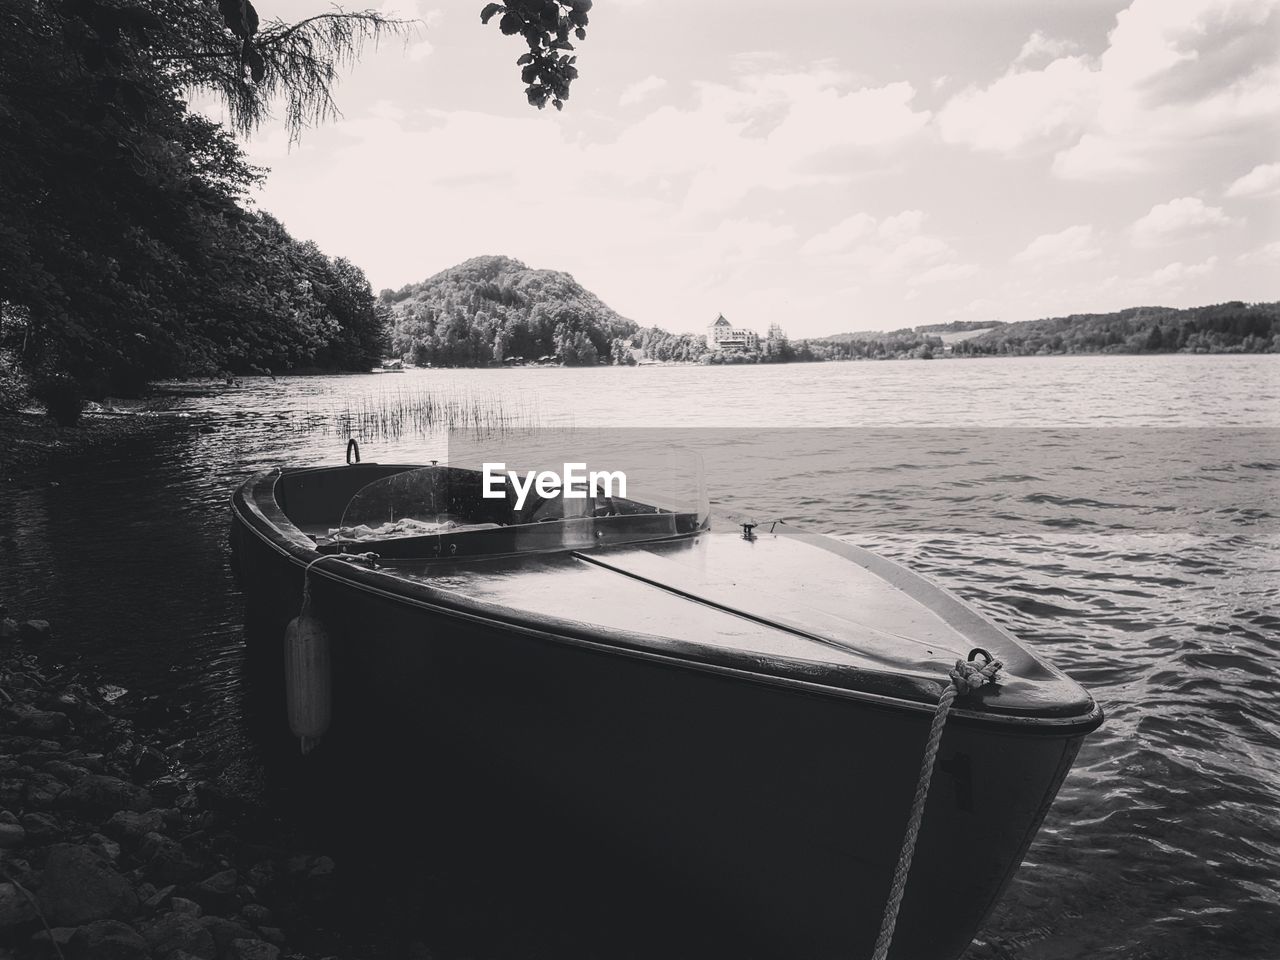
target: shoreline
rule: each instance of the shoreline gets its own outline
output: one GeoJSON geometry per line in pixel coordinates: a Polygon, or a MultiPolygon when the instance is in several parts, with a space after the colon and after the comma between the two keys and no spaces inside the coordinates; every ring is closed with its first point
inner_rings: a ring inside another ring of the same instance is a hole
{"type": "Polygon", "coordinates": [[[55,465],[59,460],[76,457],[105,444],[154,429],[159,429],[164,419],[148,413],[120,414],[86,412],[81,416],[79,424],[73,427],[60,426],[49,416],[37,413],[19,412],[0,415],[0,482],[25,482],[40,471],[55,465]]]}
{"type": "Polygon", "coordinates": [[[0,894],[0,953],[21,960],[58,957],[70,960],[107,955],[123,960],[180,955],[222,960],[278,960],[279,956],[310,957],[290,941],[290,933],[327,940],[320,955],[333,956],[339,935],[326,930],[322,918],[337,894],[336,864],[330,857],[297,847],[273,825],[253,823],[256,810],[201,779],[182,762],[182,743],[165,744],[164,728],[143,729],[148,699],[143,691],[131,694],[55,660],[46,649],[53,630],[45,620],[19,622],[0,606],[0,894]]]}

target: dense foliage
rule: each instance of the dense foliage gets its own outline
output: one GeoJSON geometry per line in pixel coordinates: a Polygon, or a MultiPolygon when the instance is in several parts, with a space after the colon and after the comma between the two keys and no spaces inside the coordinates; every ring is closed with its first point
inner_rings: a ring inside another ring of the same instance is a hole
{"type": "Polygon", "coordinates": [[[645,358],[665,362],[684,362],[697,361],[707,353],[706,338],[701,334],[673,334],[657,327],[650,327],[639,331],[633,342],[645,358]]]}
{"type": "Polygon", "coordinates": [[[247,129],[263,116],[270,97],[282,93],[292,128],[331,112],[334,64],[358,49],[360,39],[392,26],[375,15],[332,15],[292,27],[276,22],[260,25],[251,5],[240,0],[136,0],[0,0],[0,348],[9,367],[31,379],[38,392],[71,380],[91,392],[135,391],[151,378],[178,374],[294,368],[313,364],[358,369],[376,361],[381,333],[371,289],[359,269],[294,239],[271,217],[246,210],[243,197],[263,172],[250,167],[228,131],[186,109],[185,93],[199,86],[221,92],[239,126],[247,129]]]}
{"type": "Polygon", "coordinates": [[[482,256],[465,261],[422,282],[380,294],[391,316],[391,351],[417,363],[448,366],[484,366],[554,357],[567,365],[588,365],[610,361],[616,343],[632,336],[636,324],[620,316],[564,272],[530,269],[519,261],[500,256],[482,256]]]}
{"type": "MultiPolygon", "coordinates": [[[[367,370],[385,346],[386,320],[360,268],[292,238],[274,218],[248,209],[246,192],[265,172],[250,167],[229,131],[186,108],[193,91],[213,92],[226,106],[235,133],[250,132],[280,103],[290,134],[336,113],[332,92],[340,67],[357,57],[365,43],[410,26],[372,11],[348,13],[336,8],[295,24],[261,19],[250,0],[0,0],[0,405],[12,408],[28,394],[74,400],[75,393],[134,392],[150,379],[181,374],[323,368],[367,370]]],[[[530,99],[541,89],[560,106],[575,71],[564,59],[567,30],[583,37],[589,3],[522,0],[503,13],[504,32],[516,16],[531,50],[530,99]]],[[[569,346],[583,358],[589,346],[575,340],[569,346]]]]}

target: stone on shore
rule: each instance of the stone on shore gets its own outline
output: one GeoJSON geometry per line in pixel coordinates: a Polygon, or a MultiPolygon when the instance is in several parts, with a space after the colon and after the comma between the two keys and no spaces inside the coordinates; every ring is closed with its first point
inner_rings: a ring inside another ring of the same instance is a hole
{"type": "Polygon", "coordinates": [[[232,942],[238,939],[255,939],[256,935],[248,926],[223,917],[206,915],[200,918],[200,922],[209,932],[213,938],[220,955],[224,955],[230,950],[232,942]]]}
{"type": "Polygon", "coordinates": [[[48,621],[39,619],[32,619],[21,623],[18,628],[19,638],[24,641],[47,639],[51,634],[51,627],[48,621]]]}
{"type": "Polygon", "coordinates": [[[145,789],[109,775],[92,774],[79,780],[71,789],[65,801],[81,809],[105,813],[120,810],[143,812],[153,807],[152,799],[145,789]]]}
{"type": "Polygon", "coordinates": [[[201,872],[201,865],[176,841],[157,832],[146,834],[139,851],[139,856],[144,864],[144,873],[150,879],[161,884],[180,883],[192,880],[201,872]]]}
{"type": "Polygon", "coordinates": [[[315,859],[314,863],[307,873],[305,882],[308,895],[315,900],[324,900],[335,894],[337,889],[336,864],[329,856],[320,856],[315,859]]]}
{"type": "Polygon", "coordinates": [[[20,822],[26,832],[28,841],[33,844],[42,845],[59,838],[65,834],[65,829],[54,816],[46,813],[32,812],[23,814],[20,822]]]}
{"type": "Polygon", "coordinates": [[[0,849],[14,849],[23,845],[26,839],[26,831],[21,825],[16,816],[7,810],[1,810],[0,815],[0,849]]]}
{"type": "Polygon", "coordinates": [[[141,812],[122,810],[115,813],[103,826],[104,833],[120,841],[128,843],[138,843],[150,833],[160,833],[164,828],[164,820],[162,815],[157,809],[141,812]]]}
{"type": "Polygon", "coordinates": [[[28,776],[25,798],[27,806],[45,809],[49,809],[55,806],[68,792],[67,785],[53,775],[40,772],[34,772],[28,776]]]}
{"type": "Polygon", "coordinates": [[[166,805],[170,805],[180,796],[185,793],[186,788],[178,779],[170,775],[154,778],[147,786],[148,790],[157,801],[166,805]]]}
{"type": "Polygon", "coordinates": [[[87,845],[105,860],[114,864],[118,861],[121,855],[121,847],[117,842],[99,833],[95,833],[88,838],[87,845]]]}
{"type": "MultiPolygon", "coordinates": [[[[170,884],[149,893],[142,903],[142,907],[145,912],[154,913],[172,898],[176,889],[175,885],[170,884]]],[[[148,890],[153,889],[149,883],[141,885],[148,890]]]]}
{"type": "Polygon", "coordinates": [[[259,926],[270,923],[272,918],[271,911],[266,907],[260,904],[254,903],[248,903],[241,910],[241,914],[245,919],[254,924],[259,926]]]}
{"type": "Polygon", "coordinates": [[[217,960],[218,951],[213,937],[199,919],[186,913],[171,912],[146,928],[146,941],[157,957],[166,957],[178,951],[183,951],[202,960],[217,960]]]}
{"type": "Polygon", "coordinates": [[[65,713],[37,709],[27,704],[18,703],[8,707],[6,711],[12,724],[11,731],[21,736],[42,737],[58,735],[66,732],[70,725],[69,720],[65,713]]]}
{"type": "Polygon", "coordinates": [[[185,914],[196,918],[200,918],[203,912],[199,904],[191,900],[180,897],[173,897],[171,903],[171,910],[175,913],[185,914]]]}
{"type": "Polygon", "coordinates": [[[34,906],[13,882],[0,883],[0,936],[14,927],[21,926],[36,919],[38,914],[34,906]]]}
{"type": "Polygon", "coordinates": [[[100,920],[80,927],[70,939],[67,960],[149,960],[150,952],[147,941],[133,928],[121,922],[112,920],[100,920]]]}
{"type": "Polygon", "coordinates": [[[55,777],[65,784],[71,784],[79,780],[90,772],[87,768],[61,759],[48,760],[40,766],[43,772],[55,777]]]}
{"type": "Polygon", "coordinates": [[[133,757],[132,763],[134,777],[139,782],[147,782],[166,776],[170,770],[169,760],[162,752],[152,747],[143,746],[138,748],[133,757]]]}
{"type": "Polygon", "coordinates": [[[52,926],[77,926],[99,920],[132,915],[137,909],[138,901],[130,883],[92,850],[83,846],[63,843],[50,846],[42,876],[38,898],[41,911],[52,926]]]}
{"type": "Polygon", "coordinates": [[[232,942],[228,960],[278,960],[280,953],[279,948],[262,940],[252,939],[237,939],[232,942]]]}
{"type": "Polygon", "coordinates": [[[235,869],[227,869],[208,877],[190,889],[190,898],[200,904],[203,908],[212,913],[217,913],[235,910],[239,904],[236,891],[238,882],[235,869]]]}
{"type": "Polygon", "coordinates": [[[56,960],[70,956],[70,942],[79,928],[72,927],[55,927],[48,930],[42,929],[33,934],[29,941],[30,951],[37,960],[56,960]]]}

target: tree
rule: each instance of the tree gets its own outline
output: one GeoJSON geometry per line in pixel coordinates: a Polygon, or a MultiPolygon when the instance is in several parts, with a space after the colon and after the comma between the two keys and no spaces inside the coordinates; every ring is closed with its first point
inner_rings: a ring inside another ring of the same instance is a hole
{"type": "MultiPolygon", "coordinates": [[[[285,368],[313,364],[350,366],[378,356],[386,324],[359,269],[296,241],[271,217],[246,210],[243,197],[264,172],[250,166],[228,130],[186,110],[192,91],[212,91],[226,104],[234,132],[247,133],[260,124],[272,103],[281,102],[290,135],[335,115],[334,89],[340,68],[358,57],[366,44],[412,26],[371,11],[334,10],[293,24],[261,18],[248,0],[0,0],[0,355],[24,377],[50,378],[63,371],[94,390],[135,391],[152,378],[184,373],[285,368]]],[[[531,50],[535,74],[525,82],[562,102],[575,72],[563,60],[564,18],[580,39],[589,3],[556,4],[554,23],[537,2],[512,5],[531,50]]],[[[432,336],[420,342],[431,353],[432,336]]]]}

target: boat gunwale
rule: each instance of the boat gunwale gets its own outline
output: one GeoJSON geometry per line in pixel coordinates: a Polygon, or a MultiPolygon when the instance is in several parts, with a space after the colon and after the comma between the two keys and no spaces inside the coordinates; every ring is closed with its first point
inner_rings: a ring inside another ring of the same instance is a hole
{"type": "MultiPolygon", "coordinates": [[[[345,563],[316,566],[310,575],[447,617],[466,620],[545,641],[791,690],[804,694],[862,702],[878,707],[932,715],[947,684],[946,679],[926,680],[889,671],[814,663],[778,655],[762,655],[629,631],[540,614],[466,596],[397,576],[390,570],[345,563]],[[916,693],[921,700],[831,681],[838,679],[893,685],[916,693]]],[[[336,555],[322,552],[289,518],[275,497],[276,484],[286,474],[365,467],[412,469],[415,465],[365,463],[330,467],[276,468],[253,475],[236,490],[232,504],[232,515],[268,547],[295,566],[300,574],[315,560],[336,555]]],[[[1006,731],[1068,737],[1085,736],[1103,723],[1103,709],[1089,696],[1089,711],[1059,716],[1034,716],[954,705],[949,713],[953,720],[1006,731]]],[[[903,566],[841,541],[822,538],[841,548],[864,555],[926,585],[935,586],[903,566]]],[[[935,587],[968,616],[988,629],[1000,629],[941,588],[935,587]]],[[[1058,670],[1026,650],[1028,654],[1060,677],[1058,670]]]]}

